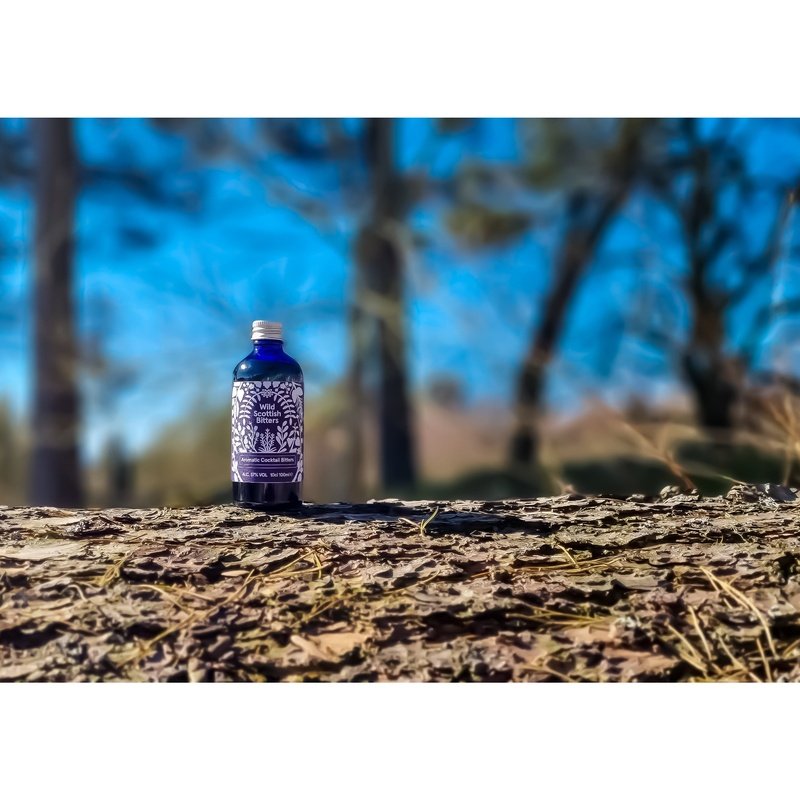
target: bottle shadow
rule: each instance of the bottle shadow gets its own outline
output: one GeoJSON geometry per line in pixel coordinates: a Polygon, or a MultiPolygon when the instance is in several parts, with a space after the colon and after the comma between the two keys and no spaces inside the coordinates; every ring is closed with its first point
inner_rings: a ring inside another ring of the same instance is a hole
{"type": "Polygon", "coordinates": [[[422,533],[429,535],[499,533],[551,533],[560,528],[561,524],[555,521],[519,516],[520,508],[519,501],[474,501],[474,508],[455,508],[446,501],[400,501],[388,500],[362,503],[328,503],[324,504],[304,503],[301,507],[282,509],[265,513],[265,519],[281,517],[299,520],[310,520],[331,525],[386,523],[403,523],[402,532],[407,535],[422,533]]]}

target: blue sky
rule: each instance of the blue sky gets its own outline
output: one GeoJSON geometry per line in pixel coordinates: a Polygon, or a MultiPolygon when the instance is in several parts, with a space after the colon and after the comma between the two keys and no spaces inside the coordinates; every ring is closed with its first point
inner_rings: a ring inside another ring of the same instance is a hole
{"type": "MultiPolygon", "coordinates": [[[[231,369],[248,350],[249,320],[272,317],[285,322],[287,349],[304,365],[311,398],[343,373],[347,356],[346,312],[351,277],[350,244],[354,216],[334,203],[330,226],[324,233],[301,214],[270,199],[261,179],[224,160],[199,172],[173,168],[186,157],[182,139],[154,132],[150,124],[140,120],[88,121],[79,122],[79,147],[85,163],[96,165],[119,161],[143,171],[162,171],[176,188],[202,181],[205,202],[193,213],[156,206],[109,187],[84,191],[79,204],[76,296],[83,335],[100,330],[105,356],[131,373],[130,385],[109,402],[100,397],[96,381],[87,383],[86,452],[92,458],[112,432],[121,433],[129,446],[138,450],[157,437],[164,424],[197,407],[218,407],[227,404],[231,369]]],[[[468,251],[441,233],[442,215],[436,206],[417,209],[412,216],[414,229],[434,234],[432,243],[413,257],[408,269],[409,361],[416,388],[442,372],[461,379],[472,402],[510,402],[517,369],[543,292],[547,286],[554,232],[535,230],[507,247],[478,252],[468,251]]],[[[626,342],[615,356],[600,331],[625,315],[634,286],[629,258],[652,248],[637,221],[653,211],[636,198],[625,218],[614,225],[576,300],[561,352],[569,369],[556,371],[550,387],[551,401],[561,409],[577,408],[590,389],[612,403],[634,390],[661,397],[675,389],[666,362],[656,354],[626,342]]],[[[0,190],[0,239],[17,244],[0,263],[0,288],[6,309],[16,310],[13,321],[0,322],[0,392],[24,415],[30,398],[29,271],[32,208],[23,191],[0,190]]],[[[521,154],[513,120],[484,121],[469,132],[442,140],[433,136],[431,120],[408,120],[401,126],[398,159],[403,168],[425,167],[432,175],[446,176],[472,154],[493,161],[514,161],[521,154]]],[[[781,123],[749,123],[759,127],[750,155],[763,171],[779,176],[800,170],[799,137],[781,123]]],[[[272,165],[299,190],[319,198],[329,196],[333,176],[283,158],[272,165]]],[[[796,275],[788,262],[781,267],[786,287],[796,275]]],[[[661,257],[677,246],[658,242],[661,257]]],[[[247,121],[232,123],[247,132],[247,121]]],[[[759,227],[756,211],[749,225],[759,227]]]]}

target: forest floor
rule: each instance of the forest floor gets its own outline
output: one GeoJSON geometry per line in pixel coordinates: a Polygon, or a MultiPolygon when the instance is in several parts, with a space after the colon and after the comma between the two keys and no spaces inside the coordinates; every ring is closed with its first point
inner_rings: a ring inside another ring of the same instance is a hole
{"type": "Polygon", "coordinates": [[[148,680],[677,681],[794,681],[800,679],[800,503],[790,489],[768,485],[736,488],[725,497],[703,498],[668,489],[656,499],[566,496],[513,501],[428,503],[386,500],[357,505],[307,505],[295,512],[271,514],[232,508],[66,510],[0,507],[0,680],[148,680]]]}

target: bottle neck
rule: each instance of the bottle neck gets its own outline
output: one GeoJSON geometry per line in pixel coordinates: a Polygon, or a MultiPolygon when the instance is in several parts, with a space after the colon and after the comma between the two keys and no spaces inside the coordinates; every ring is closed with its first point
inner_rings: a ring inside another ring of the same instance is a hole
{"type": "Polygon", "coordinates": [[[256,354],[260,353],[275,352],[283,351],[283,341],[279,339],[258,339],[253,341],[253,350],[256,354]]]}

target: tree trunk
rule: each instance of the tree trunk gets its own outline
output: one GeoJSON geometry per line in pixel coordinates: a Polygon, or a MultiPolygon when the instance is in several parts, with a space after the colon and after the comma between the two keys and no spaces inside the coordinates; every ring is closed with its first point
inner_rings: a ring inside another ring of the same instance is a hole
{"type": "Polygon", "coordinates": [[[0,399],[0,489],[2,490],[5,504],[9,502],[8,497],[14,495],[15,479],[19,466],[20,455],[17,451],[16,427],[10,404],[4,399],[0,399]]]}
{"type": "Polygon", "coordinates": [[[32,446],[29,494],[34,504],[55,506],[78,506],[83,501],[79,455],[79,428],[78,355],[72,298],[74,234],[74,211],[77,185],[76,162],[71,121],[67,119],[42,119],[34,122],[36,157],[36,214],[33,302],[34,344],[32,446]]]}
{"type": "Polygon", "coordinates": [[[705,428],[716,429],[731,429],[734,423],[734,409],[741,392],[741,381],[734,371],[734,362],[724,353],[724,309],[711,298],[704,285],[698,287],[692,292],[693,312],[694,319],[691,334],[681,361],[682,370],[693,397],[698,422],[705,428]]]}
{"type": "Polygon", "coordinates": [[[105,484],[106,506],[116,508],[121,507],[131,502],[132,474],[132,460],[128,455],[122,438],[114,434],[107,443],[104,454],[103,465],[105,484]]]}
{"type": "Polygon", "coordinates": [[[380,456],[379,469],[381,488],[404,489],[414,485],[416,477],[413,441],[413,428],[406,358],[405,312],[403,295],[404,258],[397,234],[404,207],[403,189],[394,164],[394,121],[387,119],[369,119],[366,124],[367,156],[373,184],[372,208],[369,219],[359,234],[356,246],[357,292],[353,319],[355,324],[353,361],[354,369],[362,363],[368,342],[373,341],[378,385],[378,427],[380,456]]]}
{"type": "Polygon", "coordinates": [[[724,374],[728,364],[717,358],[709,358],[690,351],[683,358],[683,370],[694,398],[697,420],[703,428],[728,430],[733,427],[734,408],[739,397],[739,390],[734,382],[726,378],[724,374]]]}
{"type": "Polygon", "coordinates": [[[545,303],[543,316],[535,332],[520,374],[517,393],[516,427],[511,444],[511,463],[518,468],[529,468],[537,464],[539,447],[538,434],[538,422],[544,410],[545,377],[563,328],[569,306],[580,278],[591,257],[592,249],[581,234],[570,236],[558,261],[554,283],[545,303]]]}
{"type": "Polygon", "coordinates": [[[692,310],[692,330],[681,360],[683,372],[694,399],[698,423],[707,429],[730,429],[733,425],[733,410],[740,393],[732,362],[725,354],[725,315],[728,303],[723,293],[715,290],[713,283],[714,257],[707,243],[718,224],[717,207],[722,187],[715,186],[709,151],[698,138],[696,120],[686,120],[683,126],[692,148],[692,175],[694,183],[683,209],[683,225],[689,263],[689,273],[686,286],[692,310]]]}
{"type": "Polygon", "coordinates": [[[567,232],[556,260],[554,280],[544,305],[544,312],[535,330],[518,379],[516,406],[516,427],[511,439],[510,461],[513,468],[528,471],[537,466],[539,457],[538,423],[543,413],[546,375],[559,341],[574,294],[609,225],[627,197],[638,164],[641,141],[641,123],[636,120],[625,120],[621,125],[617,159],[606,189],[593,193],[581,190],[570,199],[568,212],[570,219],[567,232]]]}
{"type": "Polygon", "coordinates": [[[377,353],[379,373],[379,408],[380,474],[383,488],[404,489],[413,485],[415,481],[411,416],[406,365],[405,314],[403,303],[403,272],[402,255],[396,243],[387,237],[379,237],[376,241],[377,268],[371,271],[370,290],[377,301],[379,297],[382,308],[377,320],[377,353]]]}
{"type": "Polygon", "coordinates": [[[364,379],[364,365],[368,333],[362,300],[363,292],[361,271],[356,258],[355,284],[352,290],[353,298],[349,313],[350,359],[346,381],[346,390],[347,406],[346,415],[348,432],[346,464],[348,497],[352,499],[364,499],[364,433],[363,429],[366,406],[364,379]]]}
{"type": "MultiPolygon", "coordinates": [[[[543,413],[547,371],[551,363],[559,341],[574,294],[585,271],[592,259],[604,232],[623,201],[628,189],[619,186],[600,205],[591,224],[587,226],[578,221],[571,226],[556,263],[555,280],[545,302],[543,315],[535,330],[531,345],[525,358],[518,382],[516,412],[516,428],[511,441],[511,463],[514,468],[529,470],[538,464],[539,450],[538,424],[543,413]]],[[[581,206],[585,200],[577,198],[575,206],[581,206]]],[[[582,216],[582,212],[577,210],[576,217],[582,216]]]]}

